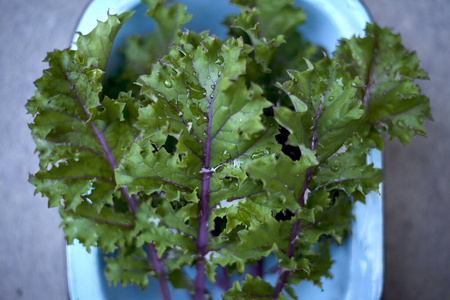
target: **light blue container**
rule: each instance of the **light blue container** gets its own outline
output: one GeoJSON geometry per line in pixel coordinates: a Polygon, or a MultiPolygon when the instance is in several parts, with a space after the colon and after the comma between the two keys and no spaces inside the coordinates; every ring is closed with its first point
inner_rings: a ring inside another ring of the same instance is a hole
{"type": "MultiPolygon", "coordinates": [[[[382,196],[372,192],[366,197],[366,204],[356,203],[353,212],[357,220],[352,224],[352,235],[344,242],[343,246],[331,246],[332,258],[335,262],[331,270],[334,279],[324,279],[323,291],[307,282],[300,283],[295,290],[302,300],[377,300],[381,299],[383,280],[383,217],[382,196]]],[[[105,265],[100,249],[94,248],[88,254],[82,245],[67,245],[67,266],[70,300],[121,300],[162,299],[157,281],[152,279],[147,289],[143,292],[136,286],[120,287],[109,287],[103,273],[105,265]]],[[[296,0],[297,4],[305,9],[308,21],[300,30],[306,38],[315,44],[322,45],[330,54],[334,49],[337,41],[341,38],[348,38],[355,34],[362,35],[366,22],[370,22],[370,17],[363,5],[358,0],[296,0]]],[[[76,30],[85,35],[96,26],[98,20],[106,21],[108,9],[111,15],[130,10],[137,10],[136,14],[125,24],[119,33],[114,51],[128,35],[152,30],[153,26],[144,15],[146,8],[137,0],[94,0],[87,8],[76,30]]],[[[195,16],[185,27],[197,32],[209,29],[211,33],[221,37],[225,37],[226,29],[220,23],[227,14],[238,13],[237,8],[227,4],[226,0],[179,0],[188,7],[188,12],[195,16]]],[[[378,168],[382,168],[382,152],[373,149],[367,160],[378,168]]],[[[170,289],[173,300],[191,299],[186,291],[170,289]]],[[[108,69],[115,69],[119,61],[113,57],[108,62],[108,69]]],[[[212,294],[214,299],[220,299],[221,290],[215,289],[212,294]]],[[[274,284],[276,274],[264,278],[274,284]]]]}

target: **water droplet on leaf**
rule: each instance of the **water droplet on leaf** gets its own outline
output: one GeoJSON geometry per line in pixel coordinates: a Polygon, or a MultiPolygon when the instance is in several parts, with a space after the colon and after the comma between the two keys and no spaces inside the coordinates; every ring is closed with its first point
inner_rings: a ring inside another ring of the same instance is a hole
{"type": "Polygon", "coordinates": [[[224,61],[223,57],[221,56],[219,56],[215,63],[218,64],[222,64],[224,61]]]}
{"type": "Polygon", "coordinates": [[[336,161],[332,164],[331,169],[333,172],[337,172],[339,170],[340,166],[340,165],[339,161],[336,161]]]}
{"type": "Polygon", "coordinates": [[[235,183],[230,185],[230,189],[233,191],[237,191],[239,187],[239,185],[236,181],[235,183]]]}
{"type": "Polygon", "coordinates": [[[172,88],[172,82],[168,80],[165,80],[164,85],[168,88],[172,88]]]}
{"type": "Polygon", "coordinates": [[[255,159],[261,157],[265,154],[264,151],[260,150],[259,151],[255,151],[255,153],[250,157],[253,159],[255,159]]]}
{"type": "Polygon", "coordinates": [[[231,158],[230,152],[229,154],[227,150],[224,150],[222,154],[223,158],[227,160],[231,158]]]}

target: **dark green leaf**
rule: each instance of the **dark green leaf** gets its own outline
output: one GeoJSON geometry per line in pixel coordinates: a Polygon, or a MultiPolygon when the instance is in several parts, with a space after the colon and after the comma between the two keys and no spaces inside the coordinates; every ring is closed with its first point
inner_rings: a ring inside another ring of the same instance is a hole
{"type": "Polygon", "coordinates": [[[408,50],[402,45],[400,36],[392,33],[388,28],[381,28],[375,24],[368,24],[366,28],[366,37],[360,38],[354,37],[349,40],[342,40],[334,54],[338,61],[353,76],[357,76],[362,83],[358,96],[364,103],[368,112],[367,121],[380,130],[387,132],[391,140],[397,138],[405,145],[415,135],[425,135],[425,130],[423,126],[423,121],[431,118],[429,101],[421,92],[420,88],[413,83],[415,79],[427,79],[427,75],[419,66],[419,62],[416,53],[408,50]]]}
{"type": "Polygon", "coordinates": [[[99,21],[97,26],[88,34],[84,35],[80,35],[76,43],[77,49],[85,57],[89,57],[98,59],[97,67],[105,72],[107,63],[115,37],[123,24],[133,15],[133,12],[126,12],[119,15],[108,15],[107,21],[103,22],[99,21]]]}
{"type": "Polygon", "coordinates": [[[125,288],[128,283],[139,285],[142,289],[146,288],[149,282],[149,275],[155,276],[155,273],[150,270],[147,260],[147,254],[141,249],[127,249],[121,248],[115,255],[107,256],[105,257],[106,265],[105,275],[110,284],[116,286],[120,282],[125,288]]]}
{"type": "Polygon", "coordinates": [[[99,214],[94,212],[88,203],[81,203],[78,207],[76,212],[60,209],[60,214],[63,219],[61,225],[65,231],[68,244],[72,244],[74,239],[78,239],[88,250],[93,246],[102,247],[107,254],[116,250],[116,246],[123,247],[126,243],[130,243],[133,237],[134,221],[132,216],[115,212],[112,208],[103,207],[99,214]]]}
{"type": "Polygon", "coordinates": [[[268,283],[259,277],[253,277],[247,274],[245,279],[242,283],[242,287],[237,281],[233,283],[233,287],[224,294],[223,297],[225,299],[244,299],[249,300],[256,299],[287,299],[284,295],[280,294],[280,297],[274,298],[273,293],[273,287],[268,283]]]}

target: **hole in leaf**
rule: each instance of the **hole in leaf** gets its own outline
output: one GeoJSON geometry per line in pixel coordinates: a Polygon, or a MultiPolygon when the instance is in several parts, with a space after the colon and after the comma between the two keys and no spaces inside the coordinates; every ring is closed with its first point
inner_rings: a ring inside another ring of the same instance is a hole
{"type": "MultiPolygon", "coordinates": [[[[153,144],[151,144],[154,150],[153,149],[152,153],[156,153],[159,149],[158,149],[157,145],[152,143],[153,144]]],[[[141,153],[143,154],[144,152],[142,149],[141,153]]]]}
{"type": "Polygon", "coordinates": [[[292,211],[288,210],[283,210],[285,211],[280,211],[275,215],[275,219],[278,221],[283,221],[290,220],[294,215],[294,213],[292,211]]]}
{"type": "Polygon", "coordinates": [[[211,232],[211,235],[215,237],[220,235],[220,233],[224,231],[226,227],[227,222],[226,217],[216,217],[214,220],[214,228],[211,232]]]}
{"type": "Polygon", "coordinates": [[[278,128],[280,133],[276,136],[276,138],[277,142],[282,145],[282,152],[291,158],[292,160],[297,161],[299,160],[301,156],[301,152],[299,147],[297,146],[292,146],[288,144],[288,141],[289,131],[283,127],[278,128]]]}
{"type": "Polygon", "coordinates": [[[175,138],[171,136],[168,136],[166,141],[163,147],[165,148],[168,153],[174,153],[176,150],[176,146],[178,142],[179,141],[175,138]]]}
{"type": "Polygon", "coordinates": [[[125,213],[129,211],[129,206],[127,201],[124,197],[122,194],[120,198],[113,196],[113,206],[115,211],[125,213]]]}
{"type": "Polygon", "coordinates": [[[331,197],[331,205],[334,205],[339,194],[339,193],[338,191],[334,191],[331,197]]]}

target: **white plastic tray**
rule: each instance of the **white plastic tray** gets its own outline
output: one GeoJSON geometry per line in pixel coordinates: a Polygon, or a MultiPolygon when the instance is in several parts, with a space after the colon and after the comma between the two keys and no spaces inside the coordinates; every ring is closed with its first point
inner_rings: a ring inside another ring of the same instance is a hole
{"type": "MultiPolygon", "coordinates": [[[[366,204],[356,203],[354,210],[356,221],[352,225],[352,235],[345,241],[343,246],[332,246],[332,258],[335,262],[331,270],[334,279],[324,279],[323,291],[307,282],[300,283],[296,289],[301,299],[328,300],[377,300],[381,299],[383,280],[383,216],[382,197],[374,192],[367,195],[366,204]]],[[[69,292],[71,300],[124,300],[161,299],[157,282],[154,278],[144,292],[136,286],[120,287],[109,287],[103,273],[105,266],[100,249],[93,248],[89,254],[82,245],[67,245],[67,265],[69,292]]],[[[334,50],[337,40],[343,37],[348,38],[354,34],[362,35],[366,22],[370,22],[370,17],[363,5],[358,0],[297,0],[296,3],[305,9],[309,21],[299,29],[307,39],[314,43],[323,46],[329,54],[334,50]]],[[[129,34],[152,30],[153,26],[144,15],[146,8],[141,5],[139,0],[94,0],[87,8],[76,30],[86,34],[95,27],[98,20],[106,20],[108,9],[111,15],[130,10],[137,10],[137,12],[118,34],[118,45],[129,34]]],[[[189,29],[196,31],[211,29],[211,33],[223,38],[227,30],[219,24],[228,13],[238,13],[237,8],[228,5],[226,0],[181,0],[188,8],[188,12],[194,15],[192,21],[185,26],[189,29]]],[[[374,163],[375,167],[382,168],[382,152],[373,149],[368,157],[368,163],[374,163]]],[[[186,291],[171,289],[172,299],[190,299],[186,291]]],[[[216,289],[213,293],[213,299],[219,299],[221,292],[216,289]]],[[[117,63],[113,59],[108,62],[113,65],[117,63]]],[[[265,278],[270,281],[276,278],[265,278]]]]}

